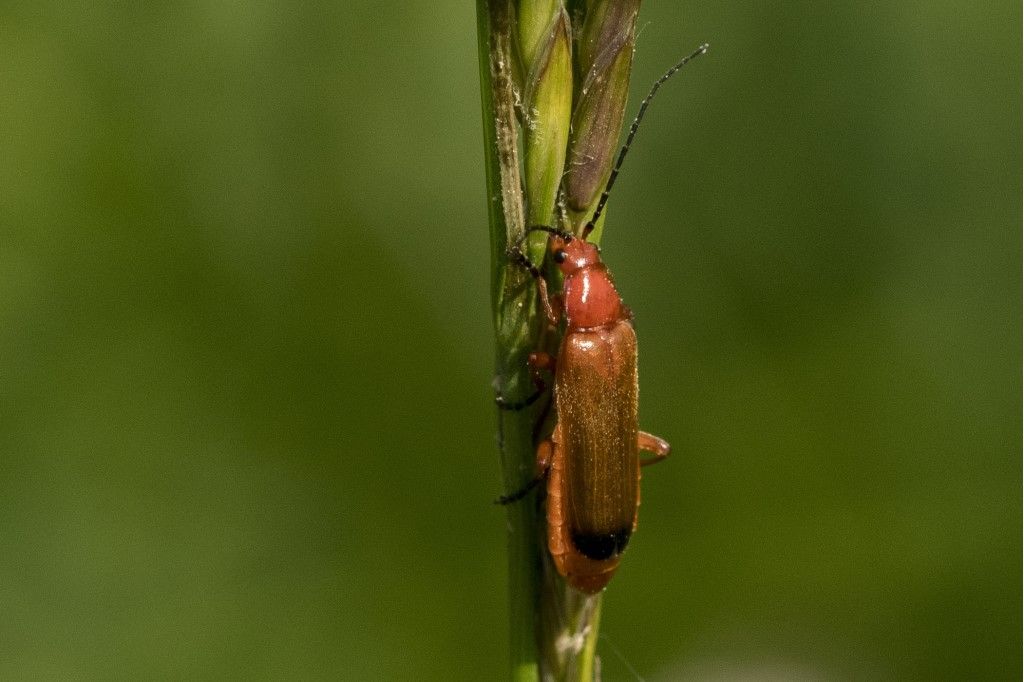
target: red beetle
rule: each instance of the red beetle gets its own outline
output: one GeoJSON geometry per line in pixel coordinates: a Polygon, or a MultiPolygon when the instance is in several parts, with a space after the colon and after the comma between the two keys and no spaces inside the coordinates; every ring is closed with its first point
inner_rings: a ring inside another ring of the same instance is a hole
{"type": "Polygon", "coordinates": [[[550,439],[538,446],[538,465],[548,471],[547,496],[548,547],[558,570],[573,587],[587,593],[599,592],[611,578],[638,520],[640,466],[658,461],[669,455],[670,444],[638,429],[637,343],[630,311],[621,299],[595,245],[566,236],[554,236],[549,247],[564,276],[562,300],[567,328],[557,356],[554,391],[558,420],[550,439]],[[639,451],[653,452],[654,458],[641,461],[639,451]]]}
{"type": "MultiPolygon", "coordinates": [[[[548,226],[536,226],[529,230],[549,232],[549,254],[564,276],[561,296],[550,297],[542,274],[516,246],[510,250],[510,258],[528,268],[536,280],[549,321],[556,326],[564,315],[566,330],[556,359],[545,353],[532,353],[529,360],[535,374],[543,369],[554,373],[554,395],[557,419],[552,435],[537,446],[537,477],[523,489],[498,501],[506,503],[520,499],[547,475],[547,543],[557,570],[573,587],[587,594],[597,593],[609,583],[638,521],[640,467],[666,458],[671,450],[667,441],[638,429],[637,343],[630,309],[624,304],[596,246],[586,240],[600,216],[623,161],[650,100],[665,81],[692,58],[707,51],[704,44],[660,78],[643,101],[596,208],[579,237],[548,226]],[[641,460],[640,451],[650,452],[654,456],[641,460]]],[[[511,410],[530,404],[542,393],[541,389],[527,400],[513,405],[499,398],[500,406],[511,410]]]]}

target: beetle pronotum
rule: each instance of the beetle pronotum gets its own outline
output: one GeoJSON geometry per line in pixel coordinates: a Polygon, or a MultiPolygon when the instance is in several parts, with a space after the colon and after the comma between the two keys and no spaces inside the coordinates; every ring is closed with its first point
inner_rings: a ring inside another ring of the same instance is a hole
{"type": "MultiPolygon", "coordinates": [[[[510,250],[510,257],[528,269],[536,280],[549,323],[556,326],[564,315],[567,326],[556,359],[544,353],[531,354],[532,371],[554,371],[554,392],[557,421],[551,435],[537,446],[537,477],[523,489],[500,500],[503,504],[520,499],[547,475],[547,545],[557,570],[573,587],[589,595],[600,591],[610,582],[638,520],[640,467],[666,458],[671,450],[668,442],[638,429],[637,348],[631,313],[622,300],[596,246],[586,241],[600,216],[647,107],[661,85],[690,60],[707,51],[706,43],[663,74],[643,101],[594,212],[578,236],[547,226],[535,226],[529,230],[549,232],[549,253],[563,275],[562,295],[549,298],[543,273],[524,256],[518,244],[510,250]],[[641,460],[640,451],[651,452],[653,457],[641,460]]],[[[532,403],[543,390],[521,403],[511,404],[499,399],[499,405],[510,410],[532,403]]]]}

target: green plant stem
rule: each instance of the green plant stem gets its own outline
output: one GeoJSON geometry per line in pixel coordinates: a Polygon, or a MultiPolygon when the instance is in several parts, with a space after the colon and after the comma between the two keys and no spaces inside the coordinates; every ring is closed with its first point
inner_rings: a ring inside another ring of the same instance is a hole
{"type": "MultiPolygon", "coordinates": [[[[496,340],[495,387],[500,395],[518,401],[534,390],[527,369],[528,356],[536,347],[547,324],[539,310],[536,284],[520,265],[508,262],[507,249],[524,235],[525,212],[520,169],[516,107],[516,54],[513,46],[515,13],[512,0],[477,0],[478,38],[492,268],[492,307],[496,340]]],[[[510,663],[511,678],[517,682],[544,680],[591,682],[593,676],[601,596],[589,597],[573,590],[558,576],[546,551],[545,520],[540,504],[543,495],[533,494],[507,507],[509,591],[510,663]]],[[[498,412],[499,443],[505,491],[518,490],[535,475],[535,431],[545,415],[544,400],[526,410],[498,412]]],[[[553,352],[559,340],[549,333],[546,344],[553,352]]]]}
{"type": "MultiPolygon", "coordinates": [[[[534,288],[520,269],[509,265],[505,250],[524,233],[523,202],[520,177],[515,110],[513,32],[514,11],[510,0],[477,0],[478,36],[492,268],[492,306],[496,338],[496,389],[503,396],[520,395],[530,386],[526,361],[536,337],[537,321],[534,288]]],[[[534,682],[539,679],[536,629],[542,559],[536,533],[541,519],[532,497],[522,503],[507,505],[509,574],[510,662],[511,678],[517,682],[534,682]]],[[[505,490],[517,490],[532,474],[534,457],[532,431],[535,410],[499,411],[499,437],[505,490]]]]}

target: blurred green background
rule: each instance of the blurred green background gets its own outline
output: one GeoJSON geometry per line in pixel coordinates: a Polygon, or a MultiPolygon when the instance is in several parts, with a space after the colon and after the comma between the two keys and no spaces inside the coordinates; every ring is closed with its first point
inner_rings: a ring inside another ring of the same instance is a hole
{"type": "MultiPolygon", "coordinates": [[[[489,503],[501,490],[494,436],[487,238],[474,11],[469,2],[342,2],[2,3],[0,24],[0,679],[225,679],[490,680],[506,676],[507,640],[503,512],[489,503]]],[[[641,14],[631,109],[661,71],[705,39],[713,46],[655,102],[612,200],[603,250],[636,317],[641,341],[641,424],[675,444],[674,458],[646,474],[641,528],[606,598],[601,650],[605,680],[755,680],[1020,679],[1021,664],[1021,6],[1012,2],[647,3],[641,14]]]]}

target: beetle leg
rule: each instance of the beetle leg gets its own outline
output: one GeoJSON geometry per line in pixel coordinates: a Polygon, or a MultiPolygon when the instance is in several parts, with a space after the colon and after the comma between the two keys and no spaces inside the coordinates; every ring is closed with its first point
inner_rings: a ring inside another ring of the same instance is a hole
{"type": "Polygon", "coordinates": [[[532,371],[536,374],[535,382],[540,379],[539,371],[544,370],[554,374],[556,361],[554,356],[542,351],[538,351],[530,354],[528,361],[532,371]]]}
{"type": "MultiPolygon", "coordinates": [[[[562,294],[556,294],[549,296],[545,296],[545,312],[552,327],[557,327],[559,322],[562,318],[564,310],[564,299],[562,294]]],[[[546,294],[546,283],[541,292],[546,294]]]]}
{"type": "Polygon", "coordinates": [[[537,278],[537,284],[543,307],[546,315],[551,326],[556,327],[561,319],[562,305],[561,296],[549,296],[547,284],[546,280],[542,278],[537,278]]]}
{"type": "Polygon", "coordinates": [[[519,411],[532,405],[543,393],[543,387],[538,387],[532,394],[522,401],[512,402],[506,400],[503,396],[499,395],[495,397],[495,402],[500,410],[519,411]]]}
{"type": "Polygon", "coordinates": [[[553,326],[557,326],[561,318],[562,305],[561,300],[561,296],[550,296],[548,290],[547,282],[543,277],[538,269],[534,266],[519,251],[519,255],[523,257],[520,262],[528,269],[531,275],[535,278],[541,302],[546,316],[549,322],[553,326]]]}
{"type": "Polygon", "coordinates": [[[545,478],[551,465],[553,453],[553,444],[551,440],[544,440],[538,445],[536,453],[536,471],[534,477],[525,486],[511,494],[499,497],[495,502],[496,504],[505,505],[513,503],[522,499],[545,478]]]}
{"type": "Polygon", "coordinates": [[[652,453],[654,456],[650,458],[641,460],[639,465],[644,466],[662,461],[669,455],[671,448],[668,442],[654,435],[641,431],[638,435],[638,445],[640,450],[652,453]]]}
{"type": "Polygon", "coordinates": [[[525,268],[536,281],[542,305],[549,321],[552,326],[557,326],[561,318],[562,307],[560,295],[557,299],[549,295],[547,283],[538,267],[529,260],[518,245],[509,248],[507,253],[509,260],[525,268]]]}
{"type": "Polygon", "coordinates": [[[535,390],[529,397],[522,401],[510,402],[499,395],[494,400],[500,409],[515,411],[521,410],[533,404],[543,393],[546,387],[545,380],[540,371],[545,370],[554,374],[555,360],[550,354],[543,352],[534,352],[529,355],[528,361],[535,390]]]}

